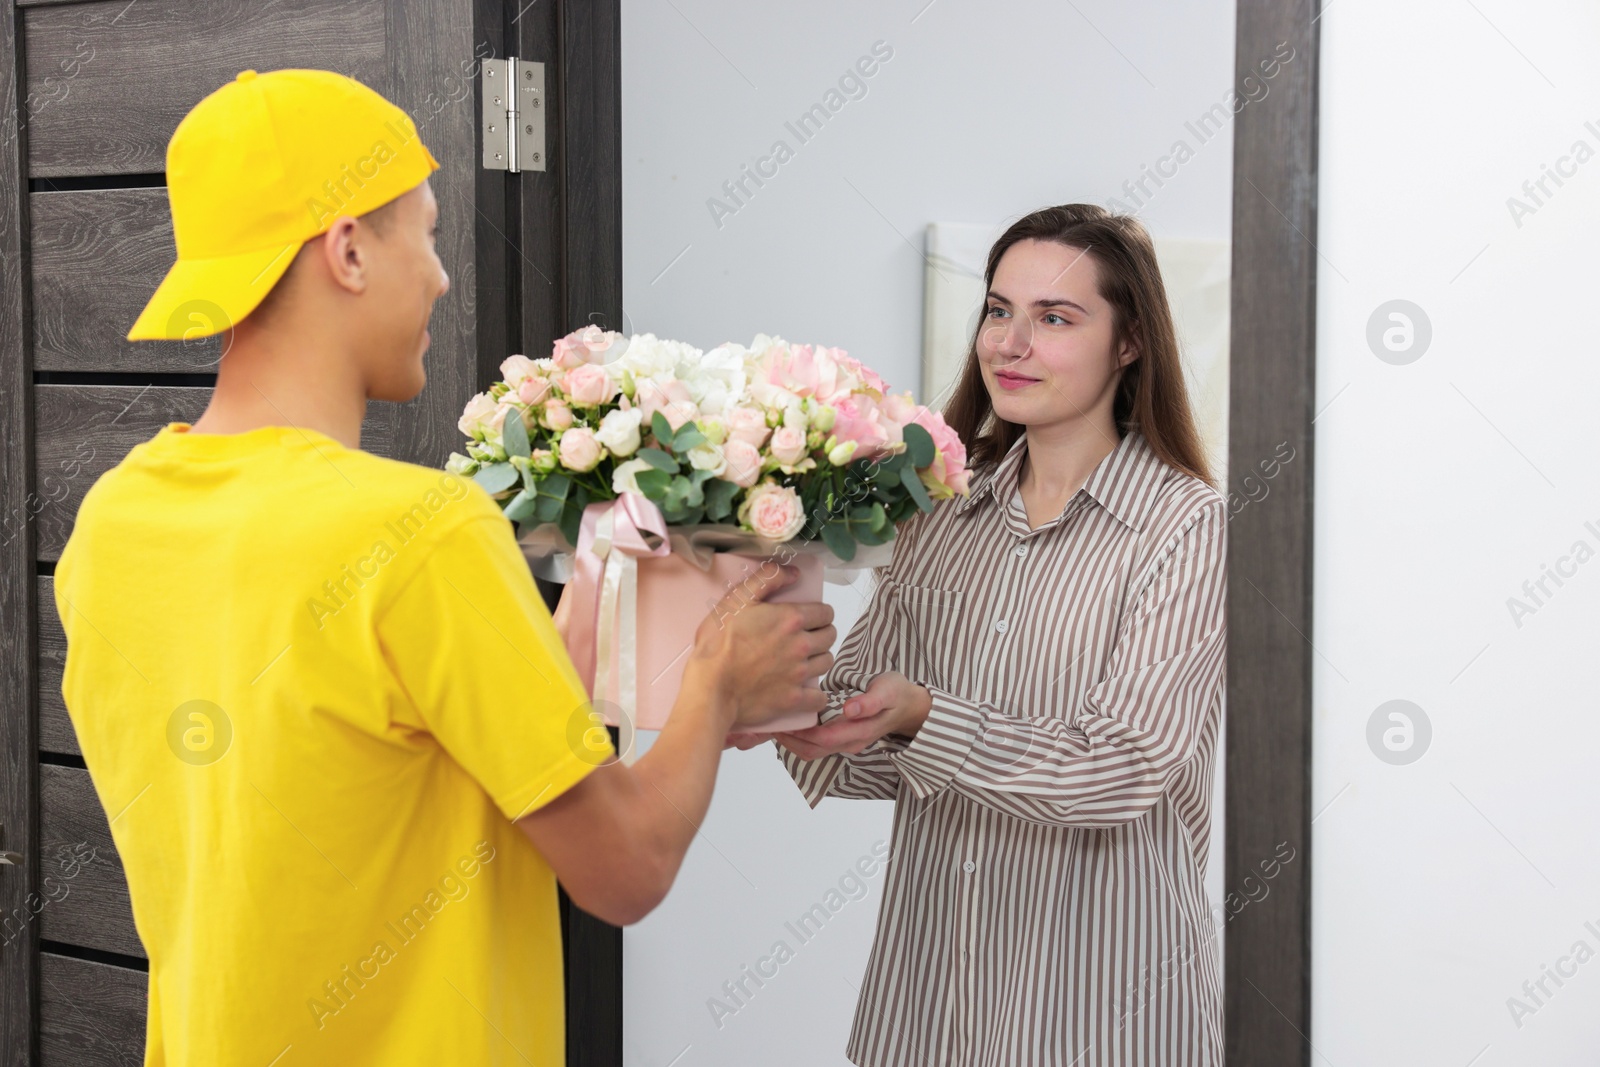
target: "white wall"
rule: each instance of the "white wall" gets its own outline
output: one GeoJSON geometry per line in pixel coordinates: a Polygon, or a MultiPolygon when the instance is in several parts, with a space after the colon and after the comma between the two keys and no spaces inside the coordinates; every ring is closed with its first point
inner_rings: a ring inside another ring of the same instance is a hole
{"type": "Polygon", "coordinates": [[[1316,503],[1314,799],[1313,1033],[1320,1064],[1593,1065],[1599,1046],[1600,877],[1596,844],[1600,599],[1600,488],[1596,426],[1600,381],[1593,326],[1600,226],[1600,159],[1590,159],[1518,224],[1506,202],[1580,141],[1600,151],[1599,11],[1593,3],[1340,0],[1322,15],[1316,503]],[[1401,766],[1382,762],[1367,745],[1367,722],[1381,703],[1414,701],[1431,721],[1432,739],[1421,759],[1401,766]],[[1396,298],[1416,303],[1432,326],[1431,344],[1416,361],[1397,366],[1377,358],[1366,339],[1374,309],[1396,298]],[[1573,575],[1518,625],[1507,602],[1582,542],[1585,564],[1563,564],[1573,575]],[[1585,964],[1535,1003],[1522,989],[1584,941],[1585,964]],[[1514,1019],[1509,997],[1535,1010],[1514,1019]]]}
{"type": "MultiPolygon", "coordinates": [[[[1184,137],[1198,150],[1138,211],[1158,236],[1227,239],[1230,232],[1231,128],[1201,145],[1184,126],[1227,95],[1233,78],[1233,8],[1224,0],[1182,3],[1035,0],[977,4],[967,0],[739,4],[726,0],[625,0],[623,6],[624,328],[709,345],[766,330],[796,341],[838,344],[873,365],[897,388],[919,389],[924,226],[935,219],[997,225],[1041,206],[1072,201],[1105,202],[1184,137]],[[867,82],[866,96],[848,102],[804,145],[786,128],[880,40],[894,52],[867,82]],[[736,213],[715,222],[706,202],[783,138],[795,153],[736,213]]],[[[876,916],[879,874],[869,897],[847,904],[815,939],[801,946],[783,926],[822,898],[889,830],[888,804],[831,801],[809,812],[768,749],[726,755],[713,808],[673,894],[655,915],[626,933],[626,1043],[628,1067],[772,1064],[839,1065],[876,916]],[[796,954],[737,1014],[716,1026],[706,1002],[783,938],[796,954]]],[[[847,588],[833,599],[844,631],[864,604],[847,588]]]]}

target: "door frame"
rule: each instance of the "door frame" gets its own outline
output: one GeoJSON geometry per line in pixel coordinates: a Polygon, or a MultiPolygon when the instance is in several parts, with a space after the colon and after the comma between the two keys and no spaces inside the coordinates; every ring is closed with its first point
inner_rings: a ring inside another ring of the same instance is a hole
{"type": "MultiPolygon", "coordinates": [[[[0,848],[24,856],[21,866],[0,866],[0,916],[24,915],[39,883],[36,670],[35,539],[29,504],[36,502],[32,456],[32,334],[26,133],[19,120],[28,95],[18,47],[21,18],[15,0],[0,0],[0,97],[6,110],[0,120],[0,325],[0,629],[0,739],[0,826],[0,848]]],[[[39,924],[28,920],[17,936],[6,935],[0,945],[0,1065],[28,1067],[35,1062],[34,1035],[37,1028],[39,924]]]]}
{"type": "MultiPolygon", "coordinates": [[[[480,41],[488,42],[492,54],[546,63],[546,170],[512,174],[478,170],[477,278],[504,278],[504,286],[479,284],[478,389],[500,378],[499,364],[514,351],[540,357],[557,338],[585,325],[622,330],[621,49],[621,0],[475,0],[480,41]],[[540,264],[559,264],[553,272],[540,264]]],[[[560,895],[560,920],[564,944],[567,1067],[615,1067],[623,1062],[623,931],[574,907],[564,890],[560,895]]],[[[547,606],[554,610],[561,587],[539,581],[547,606]]]]}
{"type": "Polygon", "coordinates": [[[1268,95],[1245,106],[1235,117],[1232,212],[1229,478],[1244,491],[1229,496],[1225,888],[1227,892],[1225,948],[1226,1062],[1232,1067],[1311,1064],[1311,841],[1313,500],[1316,338],[1319,27],[1321,0],[1239,0],[1236,11],[1236,86],[1285,41],[1296,54],[1271,81],[1268,95]],[[1265,467],[1287,443],[1294,458],[1265,467]],[[1268,895],[1254,898],[1254,887],[1266,884],[1268,895]]]}

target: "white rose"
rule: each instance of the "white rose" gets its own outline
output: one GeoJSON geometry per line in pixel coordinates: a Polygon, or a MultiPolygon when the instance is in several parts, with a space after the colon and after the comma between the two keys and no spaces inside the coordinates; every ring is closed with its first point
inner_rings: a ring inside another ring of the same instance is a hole
{"type": "Polygon", "coordinates": [[[726,470],[727,462],[721,446],[708,443],[689,449],[686,455],[693,469],[710,471],[714,477],[719,476],[726,470]]]}
{"type": "Polygon", "coordinates": [[[649,463],[641,459],[631,459],[619,464],[614,468],[612,485],[613,491],[619,494],[625,491],[639,493],[636,478],[641,471],[652,469],[649,463]]]}
{"type": "Polygon", "coordinates": [[[641,444],[640,429],[643,413],[640,408],[635,407],[628,410],[614,410],[606,414],[596,432],[596,437],[614,456],[625,456],[633,454],[641,444]]]}
{"type": "Polygon", "coordinates": [[[691,394],[704,415],[721,415],[744,394],[747,383],[743,350],[737,346],[725,345],[702,354],[679,368],[680,377],[689,386],[691,394]]]}

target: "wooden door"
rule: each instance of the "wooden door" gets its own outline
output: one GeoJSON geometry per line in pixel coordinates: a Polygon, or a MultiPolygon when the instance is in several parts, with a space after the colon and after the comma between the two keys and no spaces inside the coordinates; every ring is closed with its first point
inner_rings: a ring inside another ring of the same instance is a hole
{"type": "MultiPolygon", "coordinates": [[[[204,409],[220,348],[215,340],[132,344],[121,339],[173,257],[163,173],[167,139],[190,106],[244,69],[323,68],[351,75],[381,92],[409,112],[442,167],[431,179],[441,207],[439,248],[453,285],[434,309],[426,391],[409,405],[371,405],[362,447],[413,462],[439,466],[460,440],[454,424],[464,403],[511,351],[544,352],[553,337],[589,320],[612,324],[620,317],[620,187],[613,148],[619,140],[617,5],[483,0],[0,0],[0,477],[0,848],[21,861],[0,867],[0,1065],[126,1064],[143,1055],[147,962],[133,924],[121,866],[59,694],[65,641],[53,608],[52,574],[81,498],[96,478],[168,421],[192,421],[204,409]],[[550,94],[548,170],[517,175],[480,170],[478,61],[508,55],[545,61],[550,94]],[[44,875],[71,888],[60,900],[43,897],[44,875]]],[[[567,908],[570,1063],[620,1063],[620,939],[617,932],[567,908]]]]}

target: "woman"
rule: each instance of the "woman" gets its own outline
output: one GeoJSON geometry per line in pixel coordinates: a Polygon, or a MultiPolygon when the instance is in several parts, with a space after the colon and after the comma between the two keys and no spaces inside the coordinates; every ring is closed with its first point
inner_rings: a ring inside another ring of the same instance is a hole
{"type": "Polygon", "coordinates": [[[945,417],[967,443],[975,470],[970,491],[905,524],[864,613],[823,681],[843,714],[811,730],[777,736],[783,760],[812,806],[825,796],[895,799],[892,863],[847,1054],[862,1067],[1069,1065],[1184,1067],[1222,1063],[1222,1004],[1215,936],[1203,883],[1210,840],[1210,803],[1224,680],[1225,500],[1212,488],[1187,398],[1169,309],[1149,236],[1138,221],[1080,203],[1037,211],[1008,228],[987,257],[987,306],[945,417]]]}

